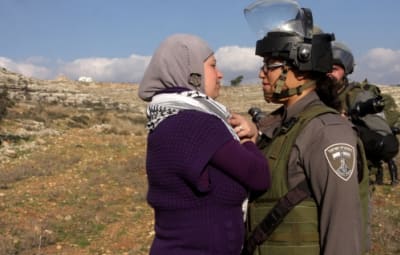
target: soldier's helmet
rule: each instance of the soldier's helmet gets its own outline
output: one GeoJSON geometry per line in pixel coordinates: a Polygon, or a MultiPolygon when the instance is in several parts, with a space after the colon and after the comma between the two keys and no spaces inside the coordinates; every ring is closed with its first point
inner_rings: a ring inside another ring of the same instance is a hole
{"type": "Polygon", "coordinates": [[[333,41],[332,44],[333,64],[335,64],[339,65],[343,67],[346,75],[350,74],[353,72],[355,64],[353,55],[351,51],[344,43],[337,41],[333,41]]]}
{"type": "Polygon", "coordinates": [[[314,71],[326,73],[331,71],[332,67],[332,56],[331,43],[334,39],[334,35],[325,33],[313,33],[313,19],[311,10],[307,8],[301,8],[295,0],[258,0],[244,9],[244,14],[249,25],[256,33],[258,37],[263,39],[258,40],[256,46],[256,55],[263,57],[275,57],[284,59],[289,64],[297,68],[301,71],[314,71]]]}

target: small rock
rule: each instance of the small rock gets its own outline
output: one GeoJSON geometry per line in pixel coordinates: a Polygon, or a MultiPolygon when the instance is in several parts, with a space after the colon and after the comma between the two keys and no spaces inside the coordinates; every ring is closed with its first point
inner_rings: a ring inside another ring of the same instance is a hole
{"type": "Polygon", "coordinates": [[[4,151],[4,155],[6,155],[8,157],[12,158],[16,158],[17,156],[17,152],[11,149],[7,149],[4,151]]]}

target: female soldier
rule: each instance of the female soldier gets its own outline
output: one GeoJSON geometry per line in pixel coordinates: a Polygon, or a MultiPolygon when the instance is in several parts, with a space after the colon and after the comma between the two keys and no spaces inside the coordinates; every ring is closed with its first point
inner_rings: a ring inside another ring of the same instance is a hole
{"type": "Polygon", "coordinates": [[[266,193],[254,195],[249,208],[249,237],[243,253],[264,255],[287,254],[320,254],[329,255],[344,254],[349,255],[360,254],[362,250],[362,214],[359,191],[357,162],[357,136],[350,123],[330,107],[340,107],[335,93],[337,89],[335,83],[325,75],[331,68],[331,41],[334,35],[326,34],[312,34],[313,24],[311,10],[298,7],[297,3],[290,1],[258,1],[244,10],[249,24],[261,26],[272,23],[276,25],[265,32],[263,39],[257,41],[256,55],[263,57],[264,63],[259,73],[266,102],[279,103],[283,106],[258,122],[262,138],[260,143],[266,156],[269,160],[273,180],[271,188],[266,193]],[[293,16],[281,22],[264,22],[258,18],[270,19],[278,16],[282,6],[289,8],[293,16]],[[276,8],[280,3],[280,9],[276,8]]]}

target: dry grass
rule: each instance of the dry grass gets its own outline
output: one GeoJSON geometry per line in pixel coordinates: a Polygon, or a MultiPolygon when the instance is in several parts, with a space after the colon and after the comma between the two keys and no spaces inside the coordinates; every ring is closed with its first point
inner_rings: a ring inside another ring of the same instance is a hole
{"type": "MultiPolygon", "coordinates": [[[[89,254],[142,255],[147,254],[153,235],[153,213],[145,201],[147,182],[145,172],[146,131],[144,127],[145,120],[143,114],[100,110],[89,112],[54,105],[45,107],[16,105],[10,116],[20,119],[34,119],[61,132],[56,136],[41,136],[42,144],[30,150],[20,152],[14,159],[2,162],[0,166],[0,255],[51,254],[82,255],[89,254]]],[[[400,254],[400,187],[377,186],[373,195],[372,242],[372,254],[400,254]]],[[[239,87],[224,89],[221,99],[230,109],[244,113],[252,106],[258,106],[268,110],[257,87],[239,87]],[[241,98],[241,100],[232,100],[232,98],[241,98]]],[[[12,130],[20,124],[9,119],[2,123],[2,128],[12,130]]],[[[32,136],[27,141],[23,140],[17,142],[23,144],[38,138],[32,136]]],[[[386,171],[384,180],[388,183],[388,172],[386,171]]]]}
{"type": "Polygon", "coordinates": [[[145,146],[143,137],[98,133],[94,133],[89,129],[72,129],[54,141],[50,141],[46,148],[30,153],[25,160],[4,164],[1,170],[3,183],[0,192],[1,199],[0,222],[2,234],[0,238],[0,254],[125,254],[146,254],[149,241],[149,235],[143,235],[143,240],[137,239],[143,229],[137,224],[136,220],[147,222],[147,233],[151,232],[152,214],[145,202],[146,182],[144,167],[144,150],[145,146]],[[144,253],[137,253],[140,249],[144,253]]]}

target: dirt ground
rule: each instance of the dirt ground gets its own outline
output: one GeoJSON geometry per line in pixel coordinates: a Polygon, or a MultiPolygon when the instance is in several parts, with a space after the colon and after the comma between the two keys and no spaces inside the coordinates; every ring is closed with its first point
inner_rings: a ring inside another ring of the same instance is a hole
{"type": "MultiPolygon", "coordinates": [[[[1,166],[0,213],[0,254],[61,254],[75,255],[82,254],[148,254],[148,248],[153,236],[153,213],[146,203],[145,198],[147,186],[144,167],[145,145],[145,136],[125,136],[110,134],[97,134],[88,129],[71,129],[61,136],[45,140],[47,145],[24,156],[19,160],[6,163],[1,166]]],[[[378,185],[373,195],[372,250],[371,254],[400,254],[400,239],[400,186],[378,185]]],[[[388,173],[386,172],[386,184],[388,184],[388,173]]]]}
{"type": "Polygon", "coordinates": [[[144,166],[144,156],[145,142],[143,137],[113,135],[109,134],[94,134],[92,130],[72,129],[61,136],[45,141],[47,145],[28,154],[16,162],[4,163],[1,167],[0,212],[0,254],[147,254],[149,244],[152,237],[153,216],[145,201],[146,185],[144,166]]]}
{"type": "MultiPolygon", "coordinates": [[[[138,123],[136,128],[143,131],[131,132],[112,132],[90,127],[73,127],[58,129],[56,134],[50,134],[19,141],[3,140],[2,149],[14,143],[22,145],[32,144],[36,145],[24,149],[2,150],[3,154],[10,154],[0,164],[0,255],[32,254],[41,255],[78,255],[92,254],[139,255],[148,254],[150,244],[154,235],[153,226],[153,212],[146,202],[147,185],[145,167],[146,134],[143,123],[138,123]]],[[[385,170],[385,185],[375,187],[372,197],[372,250],[370,254],[400,254],[400,186],[393,187],[389,185],[389,173],[385,170]]],[[[15,123],[7,119],[2,122],[3,129],[11,129],[15,123]]]]}

